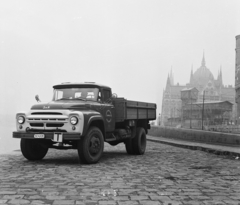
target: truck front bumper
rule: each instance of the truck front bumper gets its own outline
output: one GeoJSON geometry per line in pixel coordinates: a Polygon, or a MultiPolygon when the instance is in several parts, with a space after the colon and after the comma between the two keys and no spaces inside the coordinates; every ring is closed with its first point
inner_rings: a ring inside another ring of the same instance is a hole
{"type": "Polygon", "coordinates": [[[57,134],[59,137],[59,134],[62,135],[62,140],[60,141],[75,140],[80,140],[81,138],[81,133],[61,133],[45,132],[32,133],[28,132],[13,132],[13,138],[28,139],[47,139],[55,141],[54,140],[54,136],[55,138],[57,134]],[[44,136],[40,138],[38,137],[35,136],[40,134],[40,135],[44,136]]]}

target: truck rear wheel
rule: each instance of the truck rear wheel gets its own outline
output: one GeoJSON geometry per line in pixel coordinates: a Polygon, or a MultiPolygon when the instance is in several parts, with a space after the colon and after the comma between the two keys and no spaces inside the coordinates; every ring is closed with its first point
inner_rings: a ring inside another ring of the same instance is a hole
{"type": "Polygon", "coordinates": [[[134,154],[141,155],[143,155],[145,153],[147,141],[146,140],[146,135],[145,131],[142,127],[138,127],[137,130],[136,136],[133,139],[133,146],[134,154]]]}
{"type": "Polygon", "coordinates": [[[103,153],[104,145],[104,141],[102,133],[100,129],[96,127],[90,127],[90,128],[87,133],[78,143],[78,153],[80,161],[80,162],[90,164],[97,163],[100,159],[103,153]]]}
{"type": "Polygon", "coordinates": [[[131,139],[127,139],[125,142],[125,146],[127,153],[131,155],[134,154],[133,143],[133,139],[129,138],[131,139]]]}
{"type": "Polygon", "coordinates": [[[27,139],[21,139],[20,148],[21,146],[21,151],[24,157],[29,160],[40,160],[44,158],[48,151],[48,148],[45,144],[44,146],[44,142],[40,142],[42,141],[35,139],[37,140],[27,139]]]}

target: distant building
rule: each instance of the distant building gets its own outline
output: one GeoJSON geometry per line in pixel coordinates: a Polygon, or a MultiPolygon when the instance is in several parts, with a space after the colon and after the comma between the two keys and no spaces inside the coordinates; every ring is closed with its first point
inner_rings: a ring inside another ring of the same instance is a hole
{"type": "Polygon", "coordinates": [[[239,35],[237,36],[236,37],[236,59],[235,66],[236,64],[235,71],[235,82],[236,96],[237,110],[237,114],[238,124],[240,124],[240,35],[239,35]]]}
{"type": "Polygon", "coordinates": [[[212,128],[219,125],[228,125],[234,123],[231,119],[232,108],[233,104],[231,102],[227,101],[208,101],[206,102],[197,102],[189,103],[184,106],[183,107],[183,117],[182,125],[183,127],[199,129],[205,129],[212,128]]]}
{"type": "Polygon", "coordinates": [[[181,91],[185,89],[186,90],[193,88],[197,89],[198,93],[196,99],[195,103],[203,101],[203,93],[205,92],[204,96],[205,102],[214,101],[228,101],[233,104],[233,110],[231,113],[231,120],[235,122],[236,121],[236,117],[235,88],[232,86],[224,86],[222,78],[222,71],[220,67],[220,69],[217,78],[215,78],[210,70],[206,66],[205,58],[203,54],[201,65],[194,73],[191,69],[189,84],[184,85],[174,84],[173,73],[171,72],[168,76],[165,90],[163,92],[162,104],[161,123],[162,125],[172,123],[172,121],[178,122],[182,120],[182,108],[181,91]]]}

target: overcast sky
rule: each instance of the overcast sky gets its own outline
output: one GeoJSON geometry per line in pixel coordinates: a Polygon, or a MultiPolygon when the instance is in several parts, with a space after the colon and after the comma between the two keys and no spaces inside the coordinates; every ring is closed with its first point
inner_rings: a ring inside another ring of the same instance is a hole
{"type": "Polygon", "coordinates": [[[34,96],[38,93],[43,101],[49,101],[52,94],[52,86],[57,83],[75,81],[81,82],[88,81],[98,82],[112,87],[113,92],[130,100],[136,100],[157,103],[160,113],[162,92],[165,87],[168,74],[172,67],[175,83],[185,84],[189,82],[191,68],[193,65],[193,71],[200,67],[204,51],[206,64],[216,78],[221,66],[224,84],[234,85],[235,59],[235,36],[240,34],[240,1],[236,0],[227,1],[219,0],[155,0],[135,0],[103,1],[99,0],[91,1],[43,1],[23,1],[1,0],[0,5],[0,92],[1,96],[0,101],[1,124],[1,132],[5,131],[2,141],[4,137],[11,138],[12,129],[3,128],[5,116],[14,123],[14,116],[17,111],[24,110],[29,110],[31,105],[36,102],[34,96]]]}

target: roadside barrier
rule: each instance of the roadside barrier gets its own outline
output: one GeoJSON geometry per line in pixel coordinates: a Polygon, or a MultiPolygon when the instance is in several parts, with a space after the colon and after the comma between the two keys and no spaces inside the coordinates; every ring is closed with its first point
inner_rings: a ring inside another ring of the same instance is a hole
{"type": "Polygon", "coordinates": [[[190,129],[178,128],[163,126],[151,126],[151,128],[148,132],[149,135],[155,136],[159,136],[172,139],[176,139],[189,141],[193,141],[207,143],[213,144],[230,145],[240,145],[240,134],[227,133],[223,133],[211,131],[198,130],[190,129]]]}

